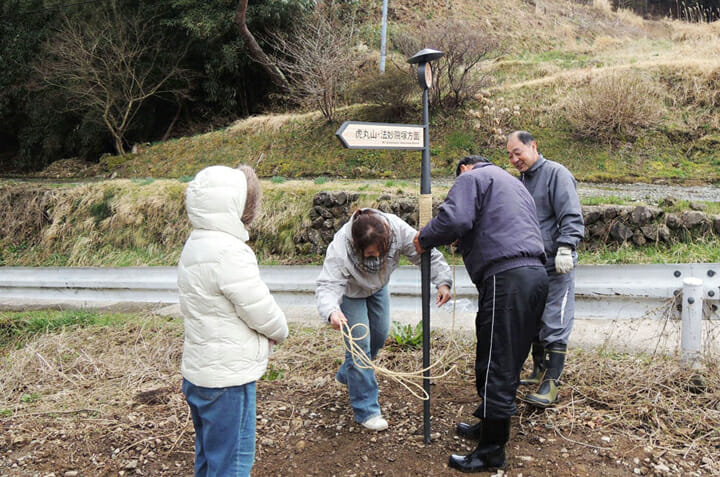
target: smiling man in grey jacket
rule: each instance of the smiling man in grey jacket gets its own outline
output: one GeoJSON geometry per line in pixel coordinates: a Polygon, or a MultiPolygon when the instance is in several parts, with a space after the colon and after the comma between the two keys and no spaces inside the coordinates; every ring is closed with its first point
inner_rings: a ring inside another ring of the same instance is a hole
{"type": "Polygon", "coordinates": [[[534,199],[546,254],[548,258],[546,265],[549,281],[548,295],[541,328],[532,346],[533,373],[520,383],[527,385],[540,385],[537,391],[527,396],[527,401],[538,407],[544,408],[555,404],[558,396],[558,382],[564,366],[567,345],[574,321],[574,282],[577,259],[576,247],[584,235],[584,223],[575,180],[567,168],[556,162],[545,159],[538,151],[534,138],[527,131],[516,131],[508,136],[507,147],[509,161],[521,174],[520,178],[534,199]]]}

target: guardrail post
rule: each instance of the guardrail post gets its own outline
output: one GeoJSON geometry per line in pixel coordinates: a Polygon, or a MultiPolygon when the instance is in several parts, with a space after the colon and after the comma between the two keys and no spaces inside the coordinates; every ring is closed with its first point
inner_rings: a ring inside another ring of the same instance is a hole
{"type": "Polygon", "coordinates": [[[683,363],[692,368],[698,367],[702,348],[702,329],[703,307],[703,282],[700,278],[690,277],[683,280],[682,309],[681,350],[683,363]]]}

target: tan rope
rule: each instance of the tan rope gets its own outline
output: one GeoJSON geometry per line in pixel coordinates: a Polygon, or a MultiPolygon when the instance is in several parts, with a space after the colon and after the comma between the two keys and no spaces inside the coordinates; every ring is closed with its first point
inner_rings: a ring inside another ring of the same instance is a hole
{"type": "MultiPolygon", "coordinates": [[[[428,400],[429,396],[420,383],[415,380],[432,379],[436,380],[446,376],[456,368],[454,364],[442,374],[425,377],[424,373],[433,369],[442,364],[451,347],[448,346],[440,357],[426,368],[415,371],[405,372],[394,371],[374,363],[367,355],[357,342],[369,336],[369,327],[363,323],[358,323],[350,327],[346,323],[340,327],[345,349],[349,352],[355,365],[362,369],[372,369],[376,375],[382,375],[400,384],[419,400],[428,400]],[[366,329],[362,335],[353,338],[352,331],[359,327],[366,329]]],[[[454,342],[454,337],[456,302],[455,260],[454,247],[452,247],[453,300],[451,334],[451,342],[454,342]]]]}

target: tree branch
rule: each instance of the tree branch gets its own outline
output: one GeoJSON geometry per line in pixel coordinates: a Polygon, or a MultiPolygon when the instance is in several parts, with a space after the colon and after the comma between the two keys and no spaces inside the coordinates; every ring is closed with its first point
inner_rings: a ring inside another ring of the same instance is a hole
{"type": "Polygon", "coordinates": [[[281,70],[271,62],[269,58],[259,45],[252,34],[249,30],[246,23],[246,13],[248,4],[248,0],[239,0],[236,15],[235,22],[240,29],[241,36],[247,48],[251,58],[258,63],[262,65],[270,77],[272,82],[283,91],[288,91],[290,87],[287,79],[281,70]]]}

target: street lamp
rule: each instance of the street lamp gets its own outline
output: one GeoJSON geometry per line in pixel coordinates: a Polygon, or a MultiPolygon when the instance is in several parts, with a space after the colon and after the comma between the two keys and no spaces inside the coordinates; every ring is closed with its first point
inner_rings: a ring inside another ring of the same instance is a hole
{"type": "MultiPolygon", "coordinates": [[[[423,227],[430,220],[432,213],[432,203],[430,169],[429,116],[429,90],[432,86],[432,73],[430,62],[444,56],[443,52],[429,48],[425,48],[417,53],[407,60],[409,64],[417,64],[417,75],[418,81],[423,91],[423,116],[424,142],[422,152],[421,179],[421,191],[419,207],[419,228],[423,227]]],[[[423,252],[421,259],[422,322],[423,336],[423,388],[427,398],[424,402],[424,440],[425,444],[430,444],[430,376],[429,372],[430,360],[429,352],[430,344],[430,250],[423,252]]]]}
{"type": "MultiPolygon", "coordinates": [[[[444,52],[428,48],[424,48],[407,60],[411,64],[417,64],[417,77],[419,84],[423,90],[423,116],[424,138],[424,147],[422,153],[421,184],[421,194],[430,194],[430,158],[429,135],[429,97],[428,92],[432,85],[432,71],[430,62],[444,56],[444,52]]],[[[425,223],[420,223],[421,227],[425,223]]]]}
{"type": "Polygon", "coordinates": [[[432,87],[432,75],[429,63],[434,60],[444,56],[444,52],[428,48],[425,48],[417,53],[407,60],[409,64],[418,64],[417,75],[419,84],[424,90],[432,87]]]}

